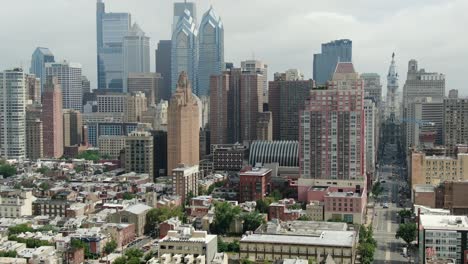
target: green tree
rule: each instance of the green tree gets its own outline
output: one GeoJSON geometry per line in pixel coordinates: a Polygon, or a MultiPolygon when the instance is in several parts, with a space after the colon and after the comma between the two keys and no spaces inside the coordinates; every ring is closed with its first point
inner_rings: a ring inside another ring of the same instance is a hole
{"type": "Polygon", "coordinates": [[[412,217],[412,213],[411,210],[407,210],[406,209],[399,211],[398,214],[402,219],[406,218],[410,218],[412,217]]]}
{"type": "Polygon", "coordinates": [[[35,230],[27,224],[20,224],[18,225],[12,226],[8,228],[9,233],[10,235],[14,235],[23,233],[28,232],[32,232],[35,230]]]}
{"type": "Polygon", "coordinates": [[[381,183],[377,181],[373,186],[371,191],[373,196],[376,198],[382,193],[384,189],[383,188],[381,185],[381,183]]]}
{"type": "Polygon", "coordinates": [[[233,242],[229,243],[227,248],[228,250],[226,251],[231,252],[239,253],[240,251],[240,245],[238,240],[234,240],[233,242]]]}
{"type": "Polygon", "coordinates": [[[274,189],[276,190],[274,190],[270,193],[269,197],[273,198],[275,202],[276,201],[281,200],[283,198],[282,193],[278,190],[274,189]]]}
{"type": "Polygon", "coordinates": [[[39,187],[42,191],[46,191],[50,189],[50,186],[48,182],[41,182],[39,186],[39,187]]]}
{"type": "Polygon", "coordinates": [[[0,251],[0,257],[4,257],[15,258],[17,256],[17,252],[15,250],[12,250],[8,251],[0,251]]]}
{"type": "Polygon", "coordinates": [[[140,259],[139,258],[143,257],[144,254],[143,251],[137,248],[130,248],[125,251],[125,256],[129,259],[136,258],[140,259]]]}
{"type": "Polygon", "coordinates": [[[220,236],[218,236],[218,252],[227,252],[228,250],[228,244],[222,240],[220,236]]]}
{"type": "Polygon", "coordinates": [[[153,232],[158,224],[167,220],[173,217],[177,217],[180,219],[182,219],[184,215],[182,208],[182,207],[178,206],[180,207],[168,207],[156,208],[149,210],[146,216],[146,218],[145,233],[149,234],[153,232]]]}
{"type": "Polygon", "coordinates": [[[51,170],[47,167],[40,167],[42,168],[38,168],[36,171],[36,173],[38,173],[45,174],[49,172],[51,170]]]}
{"type": "Polygon", "coordinates": [[[214,189],[222,187],[226,184],[226,181],[219,181],[221,182],[217,182],[209,186],[207,191],[206,193],[207,195],[211,195],[211,194],[214,190],[214,189]]]}
{"type": "Polygon", "coordinates": [[[302,215],[296,220],[301,221],[311,221],[311,218],[309,216],[305,215],[302,215]]]}
{"type": "Polygon", "coordinates": [[[256,203],[256,210],[261,213],[268,213],[269,202],[268,204],[266,201],[262,200],[257,200],[256,203]]]}
{"type": "Polygon", "coordinates": [[[120,257],[119,257],[113,260],[115,261],[111,262],[114,264],[126,264],[127,262],[127,261],[126,257],[122,256],[120,257]]]}
{"type": "Polygon", "coordinates": [[[141,262],[139,258],[134,257],[127,260],[129,261],[125,262],[128,264],[140,264],[141,262]]]}
{"type": "Polygon", "coordinates": [[[254,262],[248,259],[241,259],[240,262],[240,264],[253,264],[254,262]]]}
{"type": "Polygon", "coordinates": [[[263,215],[257,212],[251,212],[243,215],[244,224],[243,225],[243,230],[244,234],[246,231],[252,231],[256,230],[259,226],[265,223],[265,219],[264,219],[263,215]]]}
{"type": "Polygon", "coordinates": [[[126,191],[123,195],[123,199],[126,200],[130,200],[135,198],[136,196],[137,195],[127,192],[126,191]]]}
{"type": "Polygon", "coordinates": [[[234,206],[231,204],[227,202],[219,202],[215,204],[215,218],[212,224],[213,233],[218,234],[225,234],[228,232],[231,222],[233,222],[234,221],[236,217],[238,217],[241,211],[240,207],[236,206],[234,206]]]}
{"type": "Polygon", "coordinates": [[[362,225],[360,226],[359,235],[359,244],[358,249],[361,255],[361,263],[370,264],[373,262],[374,255],[377,245],[376,241],[373,237],[373,230],[372,225],[368,227],[362,225]]]}
{"type": "Polygon", "coordinates": [[[152,257],[153,259],[154,254],[155,253],[151,250],[147,252],[144,257],[144,259],[147,263],[152,257]]]}
{"type": "Polygon", "coordinates": [[[104,247],[104,252],[108,255],[115,251],[115,250],[117,247],[117,243],[113,238],[112,240],[106,243],[104,247]]]}
{"type": "Polygon", "coordinates": [[[415,240],[417,232],[417,227],[415,223],[408,223],[406,224],[400,224],[397,231],[395,236],[398,240],[399,238],[403,239],[406,242],[409,247],[410,245],[410,243],[415,240]]]}
{"type": "Polygon", "coordinates": [[[5,164],[0,165],[0,175],[1,175],[5,178],[12,177],[10,176],[16,175],[17,171],[16,167],[12,165],[8,164],[5,163],[5,164]]]}
{"type": "Polygon", "coordinates": [[[97,161],[101,159],[99,152],[100,151],[92,150],[87,150],[78,154],[77,158],[79,159],[83,159],[91,161],[97,161]]]}

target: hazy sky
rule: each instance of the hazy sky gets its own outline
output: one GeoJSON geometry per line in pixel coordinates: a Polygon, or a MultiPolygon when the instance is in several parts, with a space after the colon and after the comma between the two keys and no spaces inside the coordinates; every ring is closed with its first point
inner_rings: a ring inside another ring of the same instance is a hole
{"type": "MultiPolygon", "coordinates": [[[[197,0],[199,21],[211,3],[222,18],[225,28],[225,60],[239,65],[240,61],[254,57],[269,63],[270,73],[296,67],[304,72],[307,78],[311,78],[313,54],[319,52],[321,43],[336,39],[348,38],[353,40],[353,59],[357,72],[376,72],[382,75],[384,86],[392,52],[396,53],[401,89],[406,78],[408,59],[417,59],[421,68],[446,74],[447,89],[460,89],[463,94],[468,94],[468,89],[464,78],[468,71],[466,64],[468,60],[468,0],[278,0],[197,0]]],[[[84,73],[92,81],[92,88],[96,83],[96,61],[95,0],[16,0],[3,3],[0,9],[0,70],[21,65],[29,70],[31,54],[38,45],[50,48],[58,60],[65,59],[82,64],[84,73]]],[[[107,12],[130,12],[132,17],[151,38],[152,67],[154,71],[154,50],[159,39],[169,39],[172,20],[172,0],[105,0],[107,12]]]]}

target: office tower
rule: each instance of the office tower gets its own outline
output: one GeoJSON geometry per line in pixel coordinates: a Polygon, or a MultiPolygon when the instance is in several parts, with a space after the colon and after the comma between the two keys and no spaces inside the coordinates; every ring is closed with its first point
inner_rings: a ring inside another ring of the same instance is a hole
{"type": "Polygon", "coordinates": [[[125,111],[126,103],[128,95],[127,94],[117,93],[107,93],[99,95],[96,96],[97,102],[97,112],[102,113],[124,113],[125,111]]]}
{"type": "Polygon", "coordinates": [[[257,134],[256,139],[259,140],[268,141],[272,141],[273,139],[272,116],[272,112],[267,111],[269,112],[262,112],[258,114],[257,129],[257,134]]]}
{"type": "Polygon", "coordinates": [[[177,84],[178,77],[182,72],[186,72],[190,81],[193,90],[196,95],[198,95],[198,41],[198,29],[195,21],[189,10],[185,10],[178,22],[172,33],[171,62],[171,89],[172,93],[176,89],[175,84],[177,84]]]}
{"type": "Polygon", "coordinates": [[[202,96],[198,99],[200,99],[199,104],[200,112],[200,128],[205,129],[203,128],[207,128],[208,123],[209,124],[210,104],[210,97],[208,96],[202,96]]]}
{"type": "Polygon", "coordinates": [[[153,137],[149,132],[136,130],[138,131],[131,132],[126,138],[125,157],[125,168],[126,172],[146,173],[153,177],[153,137]]]}
{"type": "Polygon", "coordinates": [[[108,156],[106,157],[112,160],[118,160],[120,156],[122,150],[124,150],[126,146],[126,140],[127,136],[100,136],[98,139],[98,143],[99,153],[103,156],[108,156]]]}
{"type": "Polygon", "coordinates": [[[190,193],[195,196],[199,195],[198,194],[198,180],[202,179],[202,174],[203,172],[199,170],[199,165],[189,166],[184,164],[180,164],[175,168],[173,169],[171,174],[172,178],[173,188],[173,194],[177,195],[181,197],[184,204],[190,193]]]}
{"type": "Polygon", "coordinates": [[[304,75],[297,69],[289,69],[282,73],[275,73],[274,76],[274,80],[292,81],[303,80],[304,80],[304,75]]]}
{"type": "Polygon", "coordinates": [[[47,48],[42,47],[38,47],[34,52],[32,55],[30,71],[30,73],[35,75],[38,79],[39,77],[40,79],[41,94],[43,92],[44,86],[46,82],[46,78],[45,65],[47,63],[55,62],[54,56],[51,51],[47,48]]]}
{"type": "Polygon", "coordinates": [[[211,144],[226,144],[231,142],[228,136],[229,130],[229,125],[230,121],[228,117],[230,112],[232,113],[233,109],[229,111],[228,104],[229,100],[234,99],[229,97],[230,87],[230,78],[231,76],[229,72],[226,72],[222,74],[217,76],[211,76],[210,81],[210,120],[211,140],[211,144]]]}
{"type": "Polygon", "coordinates": [[[189,2],[183,1],[185,2],[178,2],[174,3],[173,22],[172,27],[173,31],[177,24],[179,22],[180,18],[184,16],[185,10],[189,11],[194,20],[197,20],[197,12],[196,3],[194,2],[189,2]]]}
{"type": "Polygon", "coordinates": [[[21,68],[16,68],[11,70],[6,70],[0,73],[0,94],[2,95],[0,98],[0,157],[7,159],[24,159],[26,155],[26,99],[25,74],[21,68]]]}
{"type": "Polygon", "coordinates": [[[400,115],[399,114],[400,110],[399,106],[399,102],[397,100],[397,92],[399,85],[398,81],[399,77],[396,67],[395,60],[395,53],[392,54],[392,59],[391,63],[387,77],[387,82],[386,113],[386,118],[392,120],[394,123],[394,120],[398,120],[400,115]]]}
{"type": "Polygon", "coordinates": [[[268,101],[269,109],[272,113],[273,117],[273,140],[298,140],[299,134],[299,112],[304,109],[305,102],[310,95],[310,93],[314,86],[314,82],[311,80],[296,80],[298,79],[288,80],[287,73],[282,74],[275,74],[275,78],[274,81],[269,82],[268,101]]]}
{"type": "Polygon", "coordinates": [[[35,103],[27,106],[26,109],[26,158],[33,161],[43,157],[43,122],[41,121],[42,109],[40,104],[35,103]]]}
{"type": "Polygon", "coordinates": [[[167,131],[154,130],[150,131],[150,132],[153,137],[153,141],[154,159],[153,163],[154,169],[154,177],[156,178],[164,176],[167,176],[167,131]]]}
{"type": "Polygon", "coordinates": [[[73,109],[78,111],[82,111],[82,99],[83,95],[82,90],[82,68],[81,64],[64,61],[57,63],[46,63],[46,76],[53,76],[57,77],[62,91],[62,98],[63,102],[62,107],[65,109],[73,109]]]}
{"type": "Polygon", "coordinates": [[[263,110],[263,99],[264,85],[266,76],[260,74],[254,73],[242,73],[240,80],[240,127],[241,137],[239,142],[249,142],[257,139],[257,127],[259,115],[263,110]]]}
{"type": "Polygon", "coordinates": [[[26,77],[25,82],[27,95],[26,97],[28,101],[31,101],[31,103],[40,103],[41,101],[41,94],[42,92],[41,87],[41,83],[40,79],[35,76],[37,75],[31,74],[26,74],[25,79],[26,77]]]}
{"type": "Polygon", "coordinates": [[[408,64],[408,68],[407,79],[404,86],[403,91],[403,104],[405,108],[410,103],[421,98],[426,98],[431,97],[433,102],[437,101],[441,103],[444,98],[445,94],[445,78],[444,74],[426,72],[425,69],[418,69],[418,64],[416,60],[410,60],[408,64]]]}
{"type": "Polygon", "coordinates": [[[199,74],[199,96],[209,96],[210,94],[209,87],[210,89],[210,76],[215,75],[219,75],[224,69],[224,28],[220,17],[216,13],[212,6],[203,16],[199,30],[199,64],[198,68],[199,74]]]}
{"type": "Polygon", "coordinates": [[[365,96],[367,98],[371,98],[375,103],[377,107],[379,107],[382,101],[382,85],[380,81],[380,77],[381,76],[376,73],[362,73],[361,76],[362,81],[363,79],[365,96]]]}
{"type": "Polygon", "coordinates": [[[63,154],[64,150],[63,131],[62,98],[62,91],[57,77],[48,76],[44,87],[44,92],[42,98],[42,102],[43,108],[42,112],[43,132],[44,156],[51,158],[60,158],[63,154]]]}
{"type": "MultiPolygon", "coordinates": [[[[377,149],[377,138],[380,136],[376,133],[378,130],[378,109],[376,103],[372,98],[364,100],[365,124],[365,133],[366,145],[365,143],[366,149],[365,148],[366,157],[365,161],[366,163],[366,172],[374,174],[375,170],[377,149]]],[[[364,86],[365,88],[365,82],[363,78],[364,86]]]]}
{"type": "MultiPolygon", "coordinates": [[[[98,141],[101,136],[126,136],[130,133],[137,130],[138,123],[125,123],[122,121],[118,121],[114,122],[110,121],[98,122],[88,122],[82,121],[86,124],[82,127],[87,127],[87,140],[91,146],[98,147],[98,141]]],[[[83,132],[83,136],[85,139],[86,134],[83,132]]]]}
{"type": "Polygon", "coordinates": [[[149,72],[145,73],[129,73],[128,80],[128,92],[131,93],[140,92],[144,92],[146,96],[148,105],[149,106],[156,104],[159,100],[160,96],[160,89],[163,82],[162,78],[160,73],[152,73],[149,72]]]}
{"type": "Polygon", "coordinates": [[[81,78],[82,82],[82,92],[84,96],[87,93],[91,93],[91,86],[90,82],[86,76],[82,76],[81,78]]]}
{"type": "Polygon", "coordinates": [[[135,23],[128,32],[125,36],[123,40],[123,73],[124,87],[123,91],[126,92],[128,91],[128,79],[130,73],[150,73],[150,51],[149,46],[150,38],[146,36],[139,26],[135,23]]]}
{"type": "Polygon", "coordinates": [[[310,179],[338,179],[345,180],[358,179],[364,176],[365,170],[364,166],[365,144],[365,121],[363,100],[364,96],[363,83],[359,76],[355,71],[352,63],[339,62],[332,79],[328,84],[327,89],[314,89],[311,93],[311,97],[306,103],[305,109],[300,115],[300,134],[299,138],[300,158],[299,162],[301,178],[310,179]]]}
{"type": "Polygon", "coordinates": [[[456,155],[456,146],[459,144],[468,144],[468,99],[464,99],[460,98],[456,99],[449,99],[444,99],[443,114],[443,143],[447,149],[447,155],[452,156],[456,155]]]}
{"type": "Polygon", "coordinates": [[[96,11],[97,52],[98,89],[110,89],[116,91],[122,91],[123,87],[123,42],[124,36],[126,36],[131,26],[131,15],[128,13],[106,13],[103,0],[97,0],[96,11]]]}
{"type": "Polygon", "coordinates": [[[147,98],[146,98],[144,93],[140,92],[137,92],[133,94],[128,96],[127,95],[125,110],[125,114],[126,122],[141,122],[143,113],[147,111],[147,98]]]}
{"type": "Polygon", "coordinates": [[[451,99],[457,99],[458,97],[458,90],[456,89],[453,89],[449,90],[448,98],[451,99]]]}
{"type": "Polygon", "coordinates": [[[407,149],[411,147],[417,147],[421,146],[420,137],[423,133],[433,133],[434,138],[436,145],[441,145],[442,141],[444,110],[443,102],[439,101],[432,101],[431,97],[426,98],[419,98],[408,104],[405,110],[404,141],[404,149],[407,149]]]}
{"type": "Polygon", "coordinates": [[[263,63],[262,61],[252,60],[249,60],[241,62],[241,67],[242,71],[248,72],[251,73],[256,73],[260,74],[264,77],[262,86],[263,102],[267,103],[268,101],[268,65],[263,63]]]}
{"type": "Polygon", "coordinates": [[[200,125],[199,114],[199,109],[198,102],[195,95],[193,95],[189,79],[186,73],[182,72],[177,83],[177,88],[173,95],[169,104],[168,113],[168,141],[167,145],[168,149],[167,153],[168,157],[168,163],[167,167],[168,171],[168,175],[172,175],[172,170],[177,167],[178,164],[183,163],[189,165],[197,165],[199,162],[199,129],[200,125]]]}
{"type": "Polygon", "coordinates": [[[80,145],[82,141],[82,129],[83,125],[81,113],[78,111],[70,109],[63,109],[63,131],[64,147],[80,145]]]}
{"type": "Polygon", "coordinates": [[[155,53],[156,66],[155,68],[157,73],[160,73],[162,78],[161,86],[159,90],[160,99],[165,100],[169,100],[171,96],[172,92],[172,87],[171,80],[172,76],[171,73],[172,63],[171,58],[172,40],[160,40],[158,44],[157,49],[155,53]]]}
{"type": "Polygon", "coordinates": [[[334,73],[336,66],[338,62],[352,62],[352,41],[348,39],[343,39],[321,44],[321,53],[314,54],[313,61],[313,78],[317,85],[325,85],[332,77],[334,73]]]}

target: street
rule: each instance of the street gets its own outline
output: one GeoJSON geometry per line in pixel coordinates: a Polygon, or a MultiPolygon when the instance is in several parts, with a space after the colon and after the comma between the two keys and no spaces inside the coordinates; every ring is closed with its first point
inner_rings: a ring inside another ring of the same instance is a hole
{"type": "Polygon", "coordinates": [[[398,228],[399,222],[398,212],[408,205],[405,193],[407,189],[407,185],[406,181],[401,174],[401,169],[399,165],[393,165],[393,157],[396,152],[396,146],[388,146],[385,157],[383,160],[384,164],[379,168],[378,179],[383,187],[383,191],[375,202],[374,218],[373,223],[374,237],[377,242],[377,247],[374,258],[374,263],[380,264],[391,263],[409,263],[408,257],[403,256],[403,250],[404,244],[403,240],[395,238],[395,234],[398,228]],[[388,209],[383,207],[388,205],[388,209]]]}

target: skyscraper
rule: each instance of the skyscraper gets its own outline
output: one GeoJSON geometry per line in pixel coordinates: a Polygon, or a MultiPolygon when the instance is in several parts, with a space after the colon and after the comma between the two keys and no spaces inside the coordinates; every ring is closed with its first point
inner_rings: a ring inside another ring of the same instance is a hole
{"type": "Polygon", "coordinates": [[[188,77],[186,73],[182,72],[177,83],[177,88],[173,95],[169,104],[168,115],[168,120],[167,145],[168,149],[167,153],[168,157],[168,175],[172,175],[172,170],[177,167],[178,164],[183,163],[189,165],[198,165],[199,161],[199,134],[200,122],[198,101],[192,93],[191,85],[188,77]]]}
{"type": "Polygon", "coordinates": [[[82,90],[82,68],[81,64],[64,61],[57,63],[46,63],[46,76],[54,76],[58,78],[58,82],[62,90],[63,103],[62,106],[65,109],[73,109],[78,111],[82,111],[82,99],[83,95],[82,90]]]}
{"type": "Polygon", "coordinates": [[[263,99],[264,85],[266,76],[258,73],[242,73],[240,80],[240,127],[241,137],[239,142],[249,142],[257,139],[257,131],[258,119],[261,112],[263,112],[263,99]]]}
{"type": "Polygon", "coordinates": [[[41,80],[34,74],[28,74],[27,73],[25,82],[27,94],[27,100],[29,100],[33,103],[40,103],[41,101],[41,92],[42,94],[41,87],[41,80]]]}
{"type": "MultiPolygon", "coordinates": [[[[366,147],[365,151],[366,155],[366,172],[374,173],[376,164],[377,145],[376,143],[379,135],[375,133],[379,130],[377,129],[378,121],[378,109],[376,103],[373,99],[364,99],[365,123],[365,129],[366,147]]],[[[363,79],[364,83],[365,85],[365,81],[363,79]]]]}
{"type": "Polygon", "coordinates": [[[160,88],[163,81],[160,73],[154,73],[149,72],[145,73],[129,73],[128,80],[128,93],[144,92],[148,101],[148,106],[155,105],[159,101],[160,97],[160,88]]]}
{"type": "MultiPolygon", "coordinates": [[[[230,125],[228,124],[233,121],[228,118],[229,114],[228,101],[233,98],[229,98],[230,80],[230,75],[228,71],[222,74],[215,76],[211,76],[211,80],[210,88],[211,92],[210,99],[210,116],[211,144],[215,145],[218,144],[226,144],[231,142],[228,136],[229,130],[230,125]]],[[[235,109],[231,109],[232,112],[235,109]]]]}
{"type": "Polygon", "coordinates": [[[27,106],[26,113],[26,158],[33,160],[33,161],[43,157],[43,123],[41,120],[42,109],[40,103],[35,103],[27,106]]]}
{"type": "Polygon", "coordinates": [[[348,39],[341,39],[322,44],[321,53],[314,54],[313,67],[313,78],[315,82],[319,85],[323,85],[327,83],[331,79],[335,69],[338,62],[352,62],[352,41],[348,39]]]}
{"type": "Polygon", "coordinates": [[[153,177],[154,172],[153,157],[153,139],[152,135],[148,132],[144,131],[133,131],[126,137],[125,158],[125,169],[127,172],[146,173],[153,177]]]}
{"type": "Polygon", "coordinates": [[[22,69],[17,68],[10,70],[6,70],[0,73],[0,152],[0,156],[7,159],[22,159],[26,158],[26,98],[25,75],[22,69]]]}
{"type": "Polygon", "coordinates": [[[86,93],[90,93],[91,91],[91,86],[90,82],[86,76],[82,76],[81,79],[82,77],[82,86],[83,96],[86,93]]]}
{"type": "Polygon", "coordinates": [[[149,46],[150,38],[146,36],[139,26],[135,23],[126,35],[123,40],[123,64],[124,92],[128,92],[128,79],[130,73],[150,73],[150,51],[149,46]]]}
{"type": "Polygon", "coordinates": [[[54,56],[51,51],[47,48],[42,47],[38,47],[34,52],[32,55],[31,63],[30,72],[31,73],[37,76],[40,80],[41,92],[43,91],[44,85],[46,81],[45,64],[48,63],[55,62],[54,57],[54,56]]]}
{"type": "Polygon", "coordinates": [[[44,88],[44,92],[42,98],[42,102],[43,108],[42,112],[43,132],[43,142],[44,146],[43,149],[45,157],[54,158],[60,158],[64,153],[63,129],[62,102],[62,93],[58,78],[52,76],[48,76],[44,88]]]}
{"type": "Polygon", "coordinates": [[[156,72],[161,74],[162,80],[160,90],[160,98],[164,100],[169,100],[171,96],[172,92],[171,77],[172,79],[171,70],[171,52],[172,44],[171,40],[160,40],[156,52],[156,72]]]}
{"type": "Polygon", "coordinates": [[[299,112],[304,109],[305,103],[311,92],[314,86],[314,82],[311,80],[286,80],[286,74],[275,74],[275,80],[270,82],[269,83],[269,99],[268,101],[269,109],[272,113],[273,117],[273,140],[298,140],[299,134],[299,112]]]}
{"type": "Polygon", "coordinates": [[[199,64],[198,68],[199,72],[199,96],[206,96],[210,95],[209,89],[210,87],[210,76],[215,75],[219,75],[224,69],[225,64],[224,61],[224,28],[220,17],[216,13],[212,7],[203,15],[199,30],[199,64]]]}
{"type": "Polygon", "coordinates": [[[328,84],[327,89],[313,89],[310,99],[306,102],[305,110],[300,113],[299,160],[301,178],[308,179],[331,179],[352,180],[364,177],[365,169],[365,126],[363,82],[355,71],[352,62],[339,62],[332,79],[328,84]]]}
{"type": "Polygon", "coordinates": [[[198,95],[198,41],[198,29],[196,23],[189,10],[186,9],[182,16],[180,18],[172,33],[171,63],[171,89],[173,93],[176,88],[175,85],[181,72],[186,72],[190,81],[194,93],[198,95]]]}
{"type": "Polygon", "coordinates": [[[64,146],[66,147],[80,145],[82,142],[82,128],[83,126],[81,113],[79,111],[68,109],[63,109],[63,132],[64,146]]]}
{"type": "Polygon", "coordinates": [[[264,76],[263,80],[262,89],[262,97],[263,102],[267,103],[268,101],[268,65],[262,62],[263,61],[253,60],[249,60],[241,62],[241,67],[242,71],[243,71],[251,73],[256,73],[260,74],[264,76]]]}
{"type": "Polygon", "coordinates": [[[468,99],[464,98],[448,98],[444,100],[444,104],[443,109],[444,109],[443,136],[443,143],[447,149],[447,155],[453,156],[456,155],[456,144],[468,144],[468,99]]]}
{"type": "Polygon", "coordinates": [[[174,3],[173,22],[172,27],[173,31],[182,16],[183,18],[185,10],[191,11],[190,12],[190,13],[194,20],[197,20],[197,12],[196,3],[194,2],[189,2],[185,1],[183,2],[178,2],[174,3]]]}
{"type": "Polygon", "coordinates": [[[386,118],[392,120],[398,120],[400,115],[399,104],[400,104],[397,100],[397,92],[399,85],[398,81],[399,77],[396,69],[395,58],[395,53],[392,54],[392,59],[391,63],[387,77],[387,90],[386,105],[387,103],[386,110],[386,118]]]}
{"type": "Polygon", "coordinates": [[[380,75],[376,73],[363,73],[360,75],[362,80],[363,80],[364,86],[365,97],[370,98],[374,101],[377,107],[379,107],[382,101],[382,87],[380,79],[380,75]]]}
{"type": "Polygon", "coordinates": [[[97,54],[98,85],[98,89],[111,89],[117,91],[122,91],[123,87],[123,48],[123,40],[130,28],[131,24],[131,15],[128,13],[106,13],[103,0],[97,0],[96,10],[97,54]]]}

